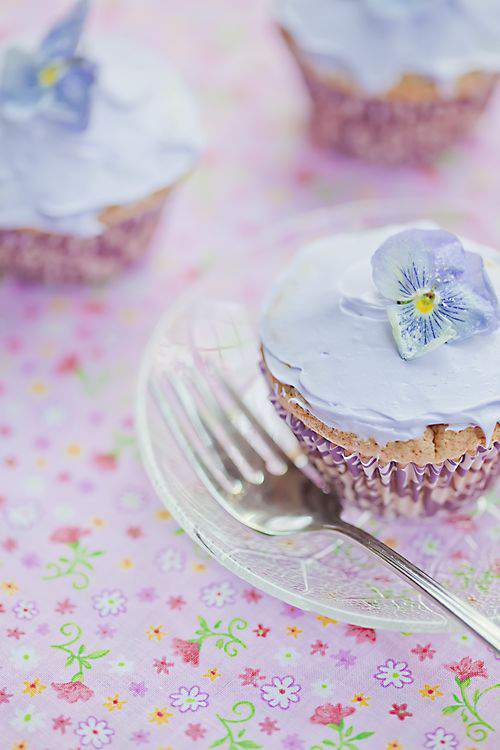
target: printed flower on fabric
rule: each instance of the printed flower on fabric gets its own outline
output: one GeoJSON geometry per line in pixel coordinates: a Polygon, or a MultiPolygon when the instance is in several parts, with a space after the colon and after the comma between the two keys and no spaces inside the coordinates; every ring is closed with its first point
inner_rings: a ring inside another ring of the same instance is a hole
{"type": "Polygon", "coordinates": [[[16,670],[24,672],[29,672],[39,663],[40,659],[37,653],[32,648],[21,646],[12,650],[10,658],[13,665],[16,670]]]}
{"type": "Polygon", "coordinates": [[[24,732],[33,733],[40,729],[44,725],[45,721],[44,715],[36,709],[34,705],[30,704],[22,708],[16,710],[11,721],[12,726],[24,732]]]}
{"type": "Polygon", "coordinates": [[[461,682],[474,677],[480,677],[487,678],[488,674],[485,668],[483,660],[474,660],[470,657],[464,657],[459,662],[446,665],[446,668],[455,673],[457,679],[461,682]]]}
{"type": "Polygon", "coordinates": [[[123,593],[118,589],[110,590],[105,589],[98,594],[92,597],[93,604],[93,608],[98,611],[101,617],[111,616],[116,616],[123,612],[126,612],[126,605],[127,599],[123,593]]]}
{"type": "Polygon", "coordinates": [[[456,737],[453,733],[449,733],[442,727],[438,727],[433,732],[425,733],[426,740],[423,746],[429,750],[452,750],[458,746],[458,741],[456,737]]]}
{"type": "Polygon", "coordinates": [[[328,678],[324,678],[315,681],[312,685],[312,690],[315,695],[322,696],[327,696],[332,694],[334,690],[334,685],[332,681],[328,678]]]}
{"type": "Polygon", "coordinates": [[[163,572],[179,571],[180,573],[184,568],[185,564],[184,555],[172,548],[165,548],[156,556],[156,562],[159,569],[163,572]]]}
{"type": "Polygon", "coordinates": [[[174,638],[173,643],[174,655],[181,656],[184,663],[190,663],[196,666],[199,664],[200,647],[199,643],[178,638],[174,638]]]}
{"type": "Polygon", "coordinates": [[[498,300],[487,276],[481,255],[465,250],[457,236],[443,230],[409,229],[391,236],[377,249],[372,258],[372,273],[375,286],[387,302],[387,312],[401,357],[408,360],[424,355],[444,343],[461,341],[479,333],[492,332],[499,324],[498,300]]]}
{"type": "Polygon", "coordinates": [[[120,656],[109,662],[109,672],[116,674],[127,674],[131,673],[134,669],[134,663],[122,656],[120,656]]]}
{"type": "Polygon", "coordinates": [[[76,682],[58,683],[52,682],[51,686],[55,691],[58,698],[69,703],[75,703],[79,701],[87,701],[94,696],[94,692],[80,681],[74,681],[76,682]]]}
{"type": "Polygon", "coordinates": [[[217,607],[219,608],[227,604],[231,604],[235,601],[236,592],[233,586],[228,582],[222,582],[203,587],[201,591],[201,598],[204,604],[208,607],[217,607]]]}
{"type": "Polygon", "coordinates": [[[270,707],[278,707],[284,710],[288,709],[292,703],[297,703],[300,699],[299,693],[302,687],[297,684],[291,675],[287,675],[283,677],[276,676],[271,679],[271,683],[263,684],[260,689],[262,699],[268,703],[270,707]]]}
{"type": "Polygon", "coordinates": [[[411,672],[406,662],[400,662],[393,659],[388,659],[384,664],[377,667],[377,673],[373,675],[374,678],[380,681],[382,688],[393,687],[400,689],[404,687],[404,685],[413,683],[414,680],[411,672]]]}
{"type": "Polygon", "coordinates": [[[115,733],[106,720],[98,720],[95,716],[90,716],[84,721],[79,722],[78,726],[75,730],[75,734],[79,737],[79,741],[80,745],[85,747],[89,746],[98,750],[106,745],[109,745],[112,741],[112,737],[115,733]]]}
{"type": "Polygon", "coordinates": [[[204,708],[208,706],[208,694],[201,691],[197,685],[190,688],[180,687],[177,693],[170,694],[171,706],[179,708],[180,712],[184,713],[188,711],[196,711],[200,708],[204,708]]]}
{"type": "Polygon", "coordinates": [[[89,123],[92,90],[97,74],[96,65],[77,53],[80,39],[89,8],[88,0],[79,0],[64,18],[51,28],[35,51],[29,52],[19,48],[12,48],[6,51],[0,82],[0,100],[4,114],[13,119],[26,119],[38,112],[56,122],[76,130],[84,130],[89,123]]]}
{"type": "Polygon", "coordinates": [[[347,706],[345,707],[339,703],[335,705],[329,703],[315,708],[314,714],[310,717],[310,721],[313,723],[324,725],[332,724],[339,725],[343,718],[345,718],[351,715],[355,712],[355,708],[347,706]]]}
{"type": "Polygon", "coordinates": [[[285,646],[281,648],[276,652],[275,657],[278,662],[284,666],[295,663],[300,655],[294,648],[285,646]]]}
{"type": "Polygon", "coordinates": [[[34,618],[38,613],[38,608],[34,601],[27,601],[21,600],[16,603],[12,609],[14,614],[17,619],[26,620],[30,620],[34,618]]]}

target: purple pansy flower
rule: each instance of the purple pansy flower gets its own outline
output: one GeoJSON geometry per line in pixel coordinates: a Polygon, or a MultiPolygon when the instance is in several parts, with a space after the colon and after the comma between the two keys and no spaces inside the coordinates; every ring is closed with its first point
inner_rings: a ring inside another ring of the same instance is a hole
{"type": "Polygon", "coordinates": [[[4,114],[15,118],[24,119],[38,112],[75,130],[85,130],[89,120],[91,99],[91,90],[96,78],[96,65],[78,54],[77,49],[89,6],[88,0],[79,0],[65,17],[52,27],[34,52],[29,52],[16,48],[9,49],[5,56],[0,82],[0,100],[4,114]]]}
{"type": "Polygon", "coordinates": [[[406,360],[420,356],[447,342],[463,340],[481,332],[489,332],[495,329],[499,324],[498,301],[485,271],[481,255],[465,250],[458,237],[444,230],[410,229],[391,236],[377,249],[372,258],[372,269],[373,281],[379,292],[388,301],[387,312],[401,357],[406,360]]]}

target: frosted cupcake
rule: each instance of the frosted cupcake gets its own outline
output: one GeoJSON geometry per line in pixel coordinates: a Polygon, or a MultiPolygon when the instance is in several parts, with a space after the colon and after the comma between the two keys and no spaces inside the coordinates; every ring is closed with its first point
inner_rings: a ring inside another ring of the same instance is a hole
{"type": "Polygon", "coordinates": [[[329,485],[338,490],[345,500],[386,515],[416,516],[454,509],[474,499],[491,486],[500,473],[500,334],[497,295],[500,291],[500,254],[428,224],[428,228],[389,226],[357,233],[325,237],[304,248],[277,282],[265,308],[261,326],[263,369],[271,388],[273,402],[329,485]]]}
{"type": "Polygon", "coordinates": [[[290,48],[300,67],[312,101],[311,127],[313,139],[321,146],[335,149],[368,160],[391,164],[429,162],[454,141],[468,131],[486,105],[496,85],[500,68],[500,4],[494,0],[281,0],[278,4],[277,19],[290,48]]]}
{"type": "Polygon", "coordinates": [[[182,83],[161,57],[124,40],[108,37],[80,41],[89,6],[88,2],[77,2],[66,16],[49,31],[39,44],[5,45],[0,54],[0,270],[35,281],[104,281],[136,261],[145,251],[151,239],[165,203],[177,183],[193,168],[201,146],[196,110],[182,83]]]}

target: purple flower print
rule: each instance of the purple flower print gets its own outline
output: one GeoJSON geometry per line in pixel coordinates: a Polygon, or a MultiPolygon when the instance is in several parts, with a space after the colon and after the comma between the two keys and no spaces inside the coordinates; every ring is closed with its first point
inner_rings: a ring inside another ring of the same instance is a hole
{"type": "Polygon", "coordinates": [[[287,735],[283,738],[281,743],[284,750],[305,750],[305,744],[303,740],[299,736],[297,733],[287,735]]]}
{"type": "Polygon", "coordinates": [[[281,614],[287,617],[292,619],[296,619],[301,617],[306,613],[301,609],[289,604],[285,603],[281,612],[281,614]]]}
{"type": "Polygon", "coordinates": [[[14,614],[17,619],[26,620],[30,620],[34,618],[38,613],[38,608],[34,601],[19,600],[13,607],[12,610],[14,614]]]}
{"type": "Polygon", "coordinates": [[[339,651],[330,656],[336,661],[336,665],[340,667],[341,666],[347,669],[354,665],[356,663],[357,657],[352,654],[350,650],[339,649],[339,651]]]}
{"type": "Polygon", "coordinates": [[[220,583],[216,583],[203,587],[201,591],[201,598],[204,604],[208,607],[214,607],[219,608],[227,604],[231,604],[235,601],[236,591],[230,582],[225,581],[220,583]]]}
{"type": "Polygon", "coordinates": [[[36,553],[27,553],[20,559],[23,566],[29,569],[39,567],[40,563],[40,559],[36,553]]]}
{"type": "Polygon", "coordinates": [[[137,598],[142,602],[149,603],[154,601],[158,598],[158,594],[156,593],[156,589],[153,587],[144,587],[137,592],[137,598]]]}
{"type": "Polygon", "coordinates": [[[301,690],[301,686],[297,684],[291,675],[287,675],[283,677],[275,676],[271,678],[271,682],[260,686],[261,698],[268,703],[271,708],[278,707],[286,711],[291,704],[299,702],[300,698],[298,694],[301,690]]]}
{"type": "Polygon", "coordinates": [[[93,608],[98,611],[98,612],[101,617],[116,616],[123,612],[126,612],[126,605],[127,599],[121,590],[117,589],[110,590],[108,589],[103,589],[99,594],[92,596],[93,608]]]}
{"type": "Polygon", "coordinates": [[[408,667],[406,662],[400,662],[393,659],[388,659],[384,664],[377,667],[377,673],[373,675],[374,678],[380,681],[382,688],[393,687],[400,689],[404,687],[404,685],[413,683],[414,681],[411,670],[408,667]]]}
{"type": "Polygon", "coordinates": [[[453,733],[447,733],[443,727],[437,727],[433,732],[425,733],[426,740],[424,747],[430,750],[452,750],[458,746],[458,741],[453,733]]]}
{"type": "Polygon", "coordinates": [[[171,706],[179,708],[180,712],[184,713],[188,711],[196,711],[200,708],[207,707],[209,697],[207,693],[201,692],[199,686],[194,686],[190,688],[180,687],[177,693],[170,694],[171,706]]]}
{"type": "Polygon", "coordinates": [[[131,735],[130,740],[138,745],[148,744],[150,737],[151,733],[143,730],[138,730],[131,735]]]}
{"type": "Polygon", "coordinates": [[[115,732],[108,724],[107,720],[98,720],[95,716],[90,716],[84,721],[79,722],[78,727],[74,732],[79,738],[79,742],[81,746],[85,747],[89,746],[97,750],[111,743],[111,739],[115,732]]]}
{"type": "Polygon", "coordinates": [[[134,696],[138,697],[142,697],[146,694],[147,690],[144,681],[139,682],[131,682],[129,686],[129,690],[134,696]]]}

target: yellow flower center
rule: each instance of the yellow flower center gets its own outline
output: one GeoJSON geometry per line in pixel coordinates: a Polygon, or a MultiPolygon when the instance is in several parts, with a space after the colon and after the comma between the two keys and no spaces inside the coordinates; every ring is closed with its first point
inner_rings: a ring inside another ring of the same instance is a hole
{"type": "Polygon", "coordinates": [[[430,314],[433,310],[436,304],[436,297],[435,293],[432,289],[428,291],[421,294],[415,298],[415,305],[418,311],[423,314],[430,314]]]}
{"type": "Polygon", "coordinates": [[[38,77],[39,82],[41,86],[48,87],[52,87],[59,79],[61,75],[62,71],[62,65],[58,63],[54,63],[46,66],[39,72],[38,77]]]}

